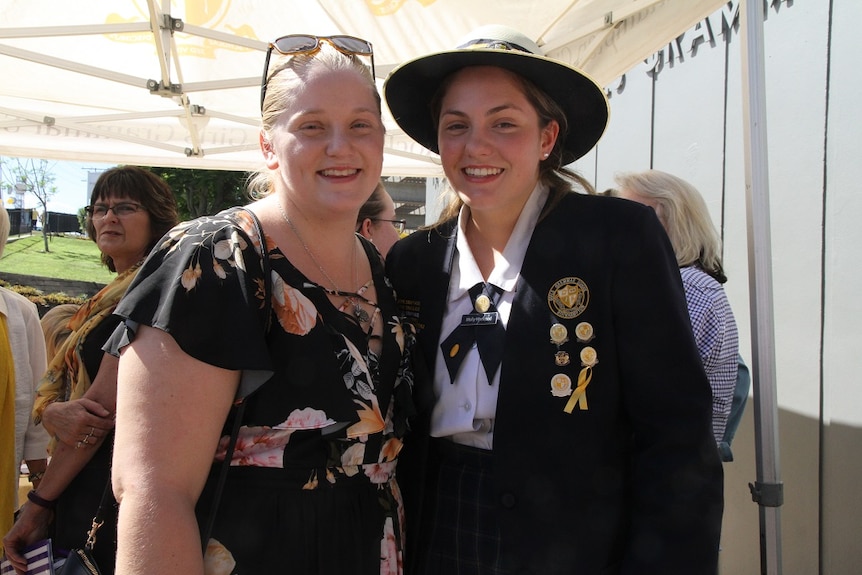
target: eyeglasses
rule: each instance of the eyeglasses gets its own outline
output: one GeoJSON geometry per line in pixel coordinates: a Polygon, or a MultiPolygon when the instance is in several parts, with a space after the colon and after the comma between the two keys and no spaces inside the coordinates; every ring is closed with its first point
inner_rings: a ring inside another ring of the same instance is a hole
{"type": "Polygon", "coordinates": [[[320,50],[322,42],[326,42],[343,54],[367,56],[371,58],[371,66],[372,76],[376,78],[372,45],[366,40],[351,36],[343,35],[324,37],[309,35],[294,34],[281,37],[270,43],[267,50],[261,84],[261,109],[262,111],[267,87],[268,79],[267,75],[273,49],[284,55],[312,54],[320,50]]]}
{"type": "Polygon", "coordinates": [[[85,207],[86,213],[92,218],[102,219],[106,217],[109,211],[113,211],[115,216],[121,218],[131,215],[141,210],[143,206],[139,204],[126,202],[122,202],[111,206],[104,204],[97,204],[85,207]]]}
{"type": "Polygon", "coordinates": [[[406,228],[406,220],[402,219],[396,220],[375,218],[371,218],[372,221],[379,222],[388,222],[392,224],[398,232],[399,234],[404,232],[406,228]]]}

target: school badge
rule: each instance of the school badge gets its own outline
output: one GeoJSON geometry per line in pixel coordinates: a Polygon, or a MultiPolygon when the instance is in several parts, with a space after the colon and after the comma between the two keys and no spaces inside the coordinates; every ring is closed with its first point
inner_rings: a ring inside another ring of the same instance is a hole
{"type": "Polygon", "coordinates": [[[580,315],[586,308],[589,302],[589,289],[584,281],[576,277],[568,277],[559,280],[553,284],[548,294],[548,305],[552,312],[557,316],[566,319],[571,319],[580,315]]]}

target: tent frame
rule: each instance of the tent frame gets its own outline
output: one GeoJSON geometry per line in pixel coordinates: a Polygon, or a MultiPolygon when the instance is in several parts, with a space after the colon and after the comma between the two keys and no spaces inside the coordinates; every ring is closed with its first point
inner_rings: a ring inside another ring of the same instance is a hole
{"type": "Polygon", "coordinates": [[[741,41],[745,159],[746,203],[749,259],[749,288],[754,384],[756,481],[749,485],[753,500],[759,507],[761,574],[780,575],[782,570],[781,550],[780,507],[783,503],[783,485],[780,480],[778,441],[778,412],[775,379],[776,370],[775,353],[771,239],[765,83],[765,53],[763,37],[764,8],[762,0],[742,0],[745,8],[741,13],[741,41]]]}

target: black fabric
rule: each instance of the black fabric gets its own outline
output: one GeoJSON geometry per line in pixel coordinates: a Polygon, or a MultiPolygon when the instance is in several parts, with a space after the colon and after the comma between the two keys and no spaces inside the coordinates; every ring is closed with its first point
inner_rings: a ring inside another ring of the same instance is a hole
{"type": "MultiPolygon", "coordinates": [[[[95,514],[99,508],[104,488],[110,479],[114,435],[111,431],[93,456],[70,482],[59,497],[55,511],[53,545],[58,555],[64,555],[74,549],[83,548],[95,514]]],[[[113,575],[117,543],[117,510],[116,503],[111,495],[111,501],[103,512],[104,523],[98,533],[98,544],[90,554],[99,565],[103,575],[113,575]]],[[[115,316],[108,316],[91,332],[83,344],[82,357],[91,381],[96,378],[104,353],[101,348],[121,319],[115,316]]]]}
{"type": "Polygon", "coordinates": [[[158,328],[171,334],[186,353],[206,363],[230,370],[272,370],[272,362],[265,337],[265,319],[259,314],[248,311],[263,308],[262,270],[260,258],[249,235],[236,227],[241,216],[253,227],[253,222],[245,210],[233,209],[219,214],[181,223],[162,238],[145,262],[115,310],[116,315],[139,324],[158,328]],[[210,274],[215,274],[218,279],[213,281],[210,274]]]}
{"type": "MultiPolygon", "coordinates": [[[[230,573],[246,574],[287,573],[294,575],[376,575],[381,573],[381,537],[387,521],[387,509],[394,512],[400,505],[391,492],[369,483],[363,473],[335,486],[328,483],[323,469],[319,470],[317,489],[303,489],[309,478],[308,470],[246,467],[232,467],[226,478],[224,494],[220,501],[212,536],[238,563],[230,573]]],[[[210,476],[197,508],[197,515],[200,525],[209,516],[216,476],[215,472],[210,476]]]]}
{"type": "MultiPolygon", "coordinates": [[[[493,487],[503,546],[517,573],[715,575],[723,504],[722,469],[711,428],[711,391],[693,338],[678,267],[669,242],[653,209],[615,198],[568,194],[536,224],[525,256],[507,325],[494,432],[493,487]],[[587,344],[598,353],[588,388],[589,409],[564,412],[568,398],[552,394],[551,380],[560,373],[576,382],[582,366],[578,358],[587,344]],[[589,303],[573,318],[558,317],[550,308],[549,293],[572,278],[580,279],[589,289],[589,303]],[[563,323],[571,336],[559,346],[548,335],[554,323],[563,323]],[[594,337],[587,343],[574,338],[578,322],[590,322],[594,337]],[[562,348],[573,359],[567,366],[556,365],[555,354],[562,348]]],[[[417,349],[424,365],[433,368],[438,353],[458,221],[453,219],[437,228],[416,232],[394,245],[385,261],[403,313],[417,326],[417,349]]],[[[409,525],[407,562],[411,573],[424,573],[421,559],[435,517],[439,461],[427,438],[432,408],[420,402],[413,435],[406,441],[399,468],[409,525]]],[[[434,377],[430,372],[417,380],[416,398],[426,398],[434,377]]]]}
{"type": "Polygon", "coordinates": [[[86,549],[80,548],[71,552],[59,571],[58,575],[102,575],[106,572],[101,570],[96,559],[92,553],[86,549]]]}
{"type": "Polygon", "coordinates": [[[100,367],[104,354],[102,347],[119,323],[121,319],[113,315],[107,317],[103,320],[91,332],[86,339],[83,345],[81,354],[84,361],[84,365],[91,382],[94,381],[100,367]]]}
{"type": "Polygon", "coordinates": [[[474,312],[464,316],[463,320],[441,344],[443,355],[450,377],[450,382],[454,383],[457,373],[471,346],[475,342],[490,385],[502,360],[505,329],[500,321],[496,304],[502,292],[501,288],[492,284],[481,282],[471,287],[469,292],[474,312]],[[479,304],[481,297],[485,298],[485,305],[479,304]]]}
{"type": "Polygon", "coordinates": [[[81,548],[73,549],[69,554],[67,560],[62,567],[61,575],[103,575],[94,556],[93,550],[98,541],[99,532],[105,521],[105,515],[115,503],[110,481],[105,484],[98,509],[94,514],[91,527],[87,534],[85,545],[81,548]]]}
{"type": "MultiPolygon", "coordinates": [[[[57,555],[64,555],[74,549],[84,547],[94,517],[99,508],[104,488],[110,478],[110,467],[113,442],[114,437],[112,432],[102,444],[92,459],[74,478],[58,499],[55,514],[53,545],[57,555]]],[[[104,575],[113,574],[116,554],[117,538],[117,506],[111,495],[109,503],[103,511],[104,523],[98,532],[97,543],[92,552],[104,575]]]]}
{"type": "Polygon", "coordinates": [[[441,462],[438,472],[436,500],[437,500],[425,569],[426,573],[454,575],[506,575],[512,572],[505,568],[504,552],[497,516],[493,472],[493,452],[456,444],[444,439],[432,440],[432,446],[441,462]]]}
{"type": "MultiPolygon", "coordinates": [[[[371,243],[361,242],[370,263],[383,330],[380,354],[370,350],[367,335],[352,317],[339,311],[320,287],[310,281],[267,238],[272,275],[272,324],[267,332],[261,312],[265,307],[261,259],[254,245],[252,220],[244,211],[235,209],[182,224],[167,235],[150,256],[116,312],[138,324],[155,326],[171,334],[184,351],[202,361],[231,369],[270,371],[275,375],[245,398],[239,438],[207,549],[207,561],[219,560],[224,573],[293,573],[301,575],[377,574],[402,546],[402,507],[394,473],[408,416],[412,411],[412,377],[408,355],[413,336],[402,331],[393,294],[384,277],[381,258],[371,243]]],[[[212,473],[195,509],[202,528],[210,515],[219,469],[236,414],[227,419],[212,473]]]]}

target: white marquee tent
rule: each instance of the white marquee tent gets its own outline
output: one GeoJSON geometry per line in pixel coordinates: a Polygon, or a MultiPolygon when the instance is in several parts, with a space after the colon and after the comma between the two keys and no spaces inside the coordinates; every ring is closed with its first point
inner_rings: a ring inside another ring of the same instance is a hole
{"type": "MultiPolygon", "coordinates": [[[[500,1],[458,0],[244,0],[177,1],[161,0],[90,0],[81,3],[58,0],[1,0],[0,11],[0,155],[210,169],[253,170],[259,167],[258,133],[260,76],[267,42],[287,33],[350,34],[371,40],[380,82],[397,64],[426,53],[455,46],[460,37],[482,24],[495,23],[510,25],[537,39],[548,53],[589,71],[603,86],[723,5],[722,0],[514,0],[500,1]]],[[[437,176],[442,173],[435,158],[403,135],[389,119],[384,175],[437,176]]]]}

